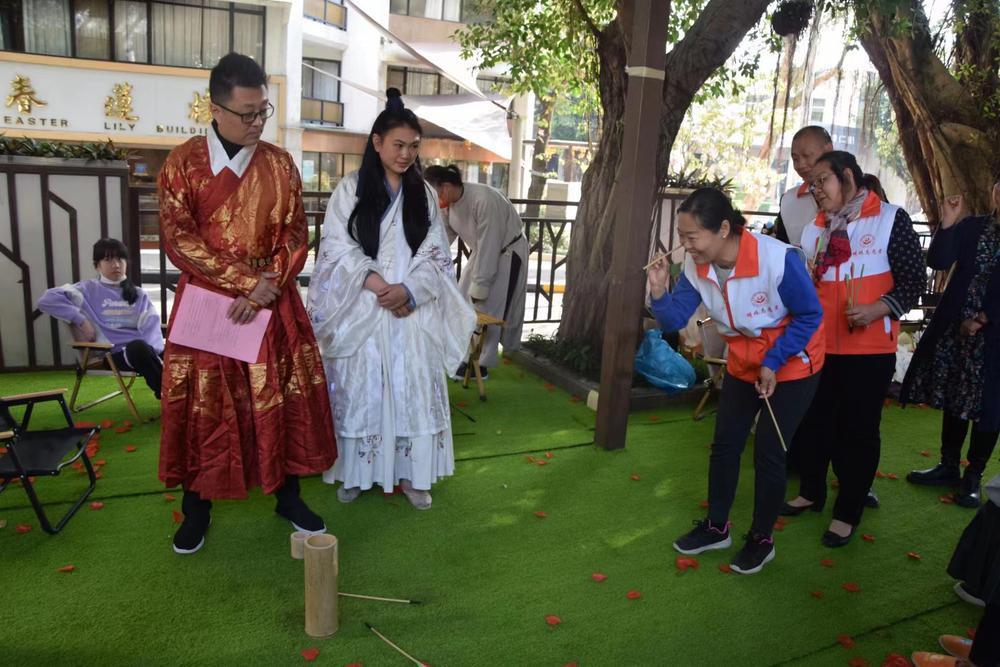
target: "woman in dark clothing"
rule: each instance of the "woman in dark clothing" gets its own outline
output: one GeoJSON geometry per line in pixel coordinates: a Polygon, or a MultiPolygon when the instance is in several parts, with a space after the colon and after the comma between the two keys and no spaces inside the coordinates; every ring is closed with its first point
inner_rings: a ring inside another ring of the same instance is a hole
{"type": "MultiPolygon", "coordinates": [[[[928,327],[920,341],[904,381],[901,396],[901,403],[926,403],[943,411],[941,462],[933,468],[911,472],[906,478],[912,483],[926,485],[960,486],[955,503],[967,507],[979,507],[981,499],[981,476],[1000,434],[1000,329],[995,325],[1000,319],[1000,223],[996,209],[992,215],[965,218],[956,224],[963,206],[960,196],[947,198],[944,219],[928,251],[928,263],[933,269],[944,270],[955,264],[954,272],[928,327]],[[959,461],[970,422],[973,426],[965,477],[960,477],[959,461]]],[[[992,199],[995,207],[1000,210],[1000,182],[999,178],[993,188],[992,199]]]]}

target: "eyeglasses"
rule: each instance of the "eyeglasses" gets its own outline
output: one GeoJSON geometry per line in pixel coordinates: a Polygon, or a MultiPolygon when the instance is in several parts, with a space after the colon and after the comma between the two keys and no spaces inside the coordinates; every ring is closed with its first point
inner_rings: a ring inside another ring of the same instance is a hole
{"type": "Polygon", "coordinates": [[[829,177],[833,175],[832,172],[827,172],[812,180],[809,187],[809,192],[812,193],[822,188],[825,182],[829,177]]]}
{"type": "Polygon", "coordinates": [[[274,107],[269,101],[266,108],[253,112],[244,113],[235,111],[215,102],[212,103],[218,107],[240,117],[243,123],[247,125],[252,125],[258,117],[264,122],[271,117],[272,117],[275,111],[274,107]]]}

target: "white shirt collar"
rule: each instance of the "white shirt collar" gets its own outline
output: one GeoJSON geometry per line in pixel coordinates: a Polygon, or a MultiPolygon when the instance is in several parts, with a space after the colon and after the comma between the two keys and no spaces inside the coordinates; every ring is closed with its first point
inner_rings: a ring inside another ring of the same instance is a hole
{"type": "Polygon", "coordinates": [[[256,149],[256,145],[249,147],[243,147],[230,159],[218,137],[214,128],[210,128],[207,137],[207,141],[210,158],[210,165],[214,177],[227,167],[238,177],[242,177],[256,149]]]}

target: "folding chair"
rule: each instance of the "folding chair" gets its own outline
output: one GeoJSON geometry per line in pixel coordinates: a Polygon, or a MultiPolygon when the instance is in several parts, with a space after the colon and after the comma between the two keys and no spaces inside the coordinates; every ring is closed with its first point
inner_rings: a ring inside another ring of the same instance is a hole
{"type": "Polygon", "coordinates": [[[463,383],[463,388],[468,388],[471,377],[474,373],[478,386],[479,398],[482,402],[487,400],[485,387],[479,362],[486,336],[487,326],[495,326],[506,327],[505,320],[498,319],[477,310],[477,316],[476,327],[472,335],[463,383]]]}
{"type": "Polygon", "coordinates": [[[696,407],[693,416],[694,421],[702,420],[706,415],[702,412],[713,392],[721,390],[722,382],[725,375],[727,351],[727,345],[724,338],[719,334],[713,320],[709,317],[696,321],[701,339],[702,349],[696,356],[706,362],[708,369],[708,377],[704,380],[705,392],[696,407]]]}
{"type": "Polygon", "coordinates": [[[96,486],[96,474],[86,452],[87,444],[100,427],[76,428],[64,397],[65,389],[0,398],[0,444],[5,450],[0,457],[0,494],[4,491],[13,480],[17,479],[23,487],[44,531],[50,534],[57,534],[88,498],[96,486]],[[79,459],[83,462],[89,479],[89,485],[79,498],[53,527],[47,516],[34,488],[33,478],[41,476],[55,476],[79,459]],[[67,428],[32,431],[27,430],[34,406],[39,402],[58,401],[67,422],[67,428]],[[26,405],[23,417],[19,424],[13,416],[10,407],[26,405]]]}
{"type": "MultiPolygon", "coordinates": [[[[111,351],[114,347],[109,343],[79,341],[75,340],[71,345],[76,353],[76,381],[70,397],[69,408],[72,412],[81,412],[120,395],[124,397],[130,412],[138,422],[143,421],[131,396],[130,390],[138,374],[132,371],[119,369],[115,363],[111,351]],[[119,389],[82,405],[77,405],[78,394],[84,378],[88,376],[111,376],[115,378],[119,389]]],[[[75,332],[70,328],[71,335],[75,332]]]]}

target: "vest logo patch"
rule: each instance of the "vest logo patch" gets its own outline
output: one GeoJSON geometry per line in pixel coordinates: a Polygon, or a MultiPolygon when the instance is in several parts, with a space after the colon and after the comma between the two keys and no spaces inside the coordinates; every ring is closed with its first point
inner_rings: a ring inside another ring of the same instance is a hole
{"type": "Polygon", "coordinates": [[[870,234],[865,234],[861,239],[861,245],[866,248],[871,246],[875,241],[874,235],[870,234]]]}
{"type": "Polygon", "coordinates": [[[756,292],[751,298],[751,302],[754,306],[759,307],[765,305],[768,301],[768,295],[764,292],[756,292]]]}

